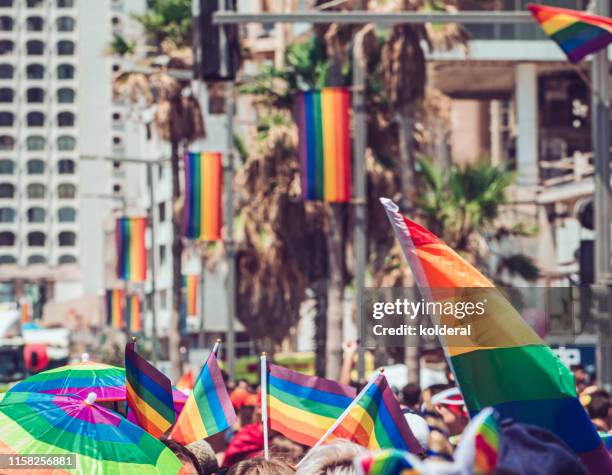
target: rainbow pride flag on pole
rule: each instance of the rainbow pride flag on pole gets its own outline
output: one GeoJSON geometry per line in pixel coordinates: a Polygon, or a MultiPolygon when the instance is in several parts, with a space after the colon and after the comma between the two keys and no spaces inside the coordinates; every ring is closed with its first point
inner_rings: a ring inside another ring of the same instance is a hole
{"type": "Polygon", "coordinates": [[[183,276],[183,285],[185,289],[186,307],[186,314],[189,316],[196,316],[199,314],[197,305],[198,301],[198,293],[199,275],[195,274],[189,274],[183,276]]]}
{"type": "MultiPolygon", "coordinates": [[[[542,427],[558,435],[577,453],[592,474],[612,474],[612,462],[585,411],[576,396],[573,376],[548,347],[531,329],[507,300],[499,292],[491,303],[493,312],[471,321],[472,344],[447,346],[445,349],[468,410],[473,414],[488,406],[493,406],[505,418],[542,427]]],[[[489,298],[495,297],[496,291],[491,282],[432,233],[401,215],[397,205],[383,197],[382,202],[424,299],[435,302],[433,295],[440,289],[490,288],[489,298]]]]}
{"type": "Polygon", "coordinates": [[[215,353],[211,352],[180,415],[170,434],[170,438],[184,445],[188,444],[197,440],[211,436],[226,429],[236,422],[236,416],[218,365],[215,353]]]}
{"type": "Polygon", "coordinates": [[[223,171],[221,153],[211,152],[193,153],[186,153],[184,160],[185,182],[185,199],[183,211],[183,233],[186,238],[195,240],[212,241],[221,240],[222,214],[221,204],[223,171]]]}
{"type": "Polygon", "coordinates": [[[272,364],[268,364],[267,379],[267,391],[270,428],[279,432],[295,442],[312,447],[325,433],[349,405],[356,395],[356,389],[331,380],[314,376],[309,376],[272,364]]]}
{"type": "Polygon", "coordinates": [[[119,330],[124,329],[124,291],[121,289],[107,289],[105,293],[105,301],[106,321],[107,325],[119,330]]]}
{"type": "Polygon", "coordinates": [[[147,225],[147,217],[122,217],[117,219],[116,224],[117,273],[117,277],[122,280],[137,282],[142,282],[146,280],[147,274],[147,253],[145,245],[145,233],[147,225]]]}
{"type": "Polygon", "coordinates": [[[171,382],[166,376],[149,363],[136,352],[135,342],[126,343],[125,352],[126,398],[128,406],[134,413],[139,425],[154,437],[159,438],[175,422],[175,415],[171,382]]]}
{"type": "Polygon", "coordinates": [[[330,88],[299,93],[295,98],[294,111],[299,133],[299,155],[301,167],[301,179],[302,197],[306,200],[323,200],[329,202],[348,202],[351,198],[351,150],[350,127],[350,93],[346,88],[330,88]]]}
{"type": "Polygon", "coordinates": [[[574,10],[538,5],[527,5],[528,8],[547,36],[557,43],[566,55],[571,63],[577,63],[587,55],[599,51],[612,42],[612,19],[594,15],[574,10]]]}
{"type": "Polygon", "coordinates": [[[423,472],[416,470],[409,453],[400,450],[390,449],[381,451],[375,452],[371,452],[365,455],[359,456],[355,459],[354,464],[357,475],[418,475],[423,472]]]}
{"type": "Polygon", "coordinates": [[[142,332],[142,316],[141,299],[139,295],[134,294],[127,296],[125,310],[125,323],[131,334],[137,334],[142,332]]]}

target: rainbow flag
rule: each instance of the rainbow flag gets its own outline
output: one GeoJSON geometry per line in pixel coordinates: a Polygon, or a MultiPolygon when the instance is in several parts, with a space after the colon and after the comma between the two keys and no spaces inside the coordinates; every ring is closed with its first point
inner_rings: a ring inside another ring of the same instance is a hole
{"type": "Polygon", "coordinates": [[[612,42],[612,19],[594,15],[574,10],[538,5],[528,5],[527,7],[542,28],[545,34],[557,43],[564,52],[571,63],[577,63],[587,55],[599,51],[612,42]]]}
{"type": "Polygon", "coordinates": [[[413,464],[410,454],[404,451],[393,449],[389,449],[381,451],[368,453],[355,459],[354,464],[357,475],[417,475],[421,473],[413,464]]]}
{"type": "Polygon", "coordinates": [[[147,225],[147,217],[122,217],[117,219],[116,224],[117,271],[117,277],[122,280],[138,282],[142,282],[146,280],[147,274],[147,252],[145,246],[145,233],[147,225]]]}
{"type": "Polygon", "coordinates": [[[105,295],[105,299],[106,321],[107,325],[120,330],[124,328],[124,291],[121,289],[107,289],[105,295]]]}
{"type": "Polygon", "coordinates": [[[211,353],[198,378],[195,383],[193,390],[189,396],[181,413],[170,434],[170,438],[184,445],[188,444],[197,440],[211,436],[226,429],[235,423],[236,415],[230,400],[215,354],[211,353]]]}
{"type": "Polygon", "coordinates": [[[221,240],[222,212],[221,208],[222,186],[223,173],[221,153],[211,152],[193,153],[186,153],[184,160],[185,180],[185,199],[183,213],[183,233],[186,238],[207,241],[214,241],[221,240]]]}
{"type": "MultiPolygon", "coordinates": [[[[493,406],[505,418],[542,427],[556,434],[575,450],[591,473],[612,474],[612,462],[587,415],[576,396],[573,376],[548,347],[522,319],[520,315],[483,275],[429,231],[402,216],[397,205],[383,197],[382,202],[423,297],[432,302],[434,290],[445,289],[488,288],[487,314],[471,321],[472,342],[449,346],[445,349],[468,410],[473,414],[488,406],[493,406]]],[[[459,322],[452,324],[461,325],[460,320],[446,317],[445,322],[459,322]]]]}
{"type": "Polygon", "coordinates": [[[273,364],[268,364],[267,387],[270,428],[279,432],[295,442],[312,447],[342,414],[357,394],[355,389],[328,379],[305,375],[273,364]]]}
{"type": "Polygon", "coordinates": [[[195,274],[183,275],[183,285],[185,289],[186,299],[186,314],[189,316],[196,316],[199,314],[197,306],[198,300],[198,293],[199,275],[195,274]]]}
{"type": "Polygon", "coordinates": [[[418,454],[422,453],[423,449],[412,433],[402,412],[399,404],[384,374],[379,373],[368,384],[357,397],[356,402],[333,432],[331,436],[350,440],[371,450],[388,449],[395,449],[407,451],[418,454]]]}
{"type": "Polygon", "coordinates": [[[129,295],[127,297],[125,309],[125,321],[128,329],[131,334],[137,334],[142,332],[142,319],[141,300],[138,295],[129,295]]]}
{"type": "Polygon", "coordinates": [[[329,202],[348,202],[351,198],[351,150],[350,127],[350,94],[347,89],[330,87],[301,93],[295,97],[294,111],[299,133],[299,155],[301,167],[301,179],[302,197],[306,200],[323,200],[329,202]]]}
{"type": "Polygon", "coordinates": [[[175,422],[175,416],[171,382],[167,377],[138,354],[134,342],[126,343],[125,352],[126,398],[129,408],[134,414],[139,425],[154,437],[159,438],[175,422]]]}

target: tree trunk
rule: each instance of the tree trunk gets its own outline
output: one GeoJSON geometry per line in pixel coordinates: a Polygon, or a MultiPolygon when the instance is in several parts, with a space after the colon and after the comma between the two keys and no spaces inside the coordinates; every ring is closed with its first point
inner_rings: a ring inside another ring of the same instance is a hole
{"type": "Polygon", "coordinates": [[[168,331],[169,353],[171,368],[171,378],[176,382],[182,373],[182,364],[180,351],[181,343],[180,314],[181,309],[182,287],[182,254],[183,248],[181,222],[181,211],[179,206],[179,202],[181,195],[180,191],[179,166],[180,159],[179,148],[179,140],[176,139],[171,141],[172,196],[172,220],[173,230],[172,253],[173,278],[172,297],[172,308],[170,322],[168,331]]]}
{"type": "Polygon", "coordinates": [[[417,194],[417,186],[413,145],[414,113],[413,107],[407,107],[397,113],[398,139],[399,143],[400,165],[401,194],[400,209],[405,212],[414,209],[414,200],[417,194]]]}
{"type": "Polygon", "coordinates": [[[342,220],[342,209],[340,204],[327,204],[327,211],[328,224],[327,231],[328,273],[326,343],[326,377],[335,380],[339,379],[342,362],[343,318],[343,243],[342,220]]]}
{"type": "Polygon", "coordinates": [[[314,309],[315,313],[314,318],[314,337],[315,359],[315,374],[320,377],[325,377],[326,371],[326,338],[327,332],[326,323],[327,301],[327,292],[326,285],[327,283],[325,279],[319,279],[312,286],[315,302],[314,309]]]}

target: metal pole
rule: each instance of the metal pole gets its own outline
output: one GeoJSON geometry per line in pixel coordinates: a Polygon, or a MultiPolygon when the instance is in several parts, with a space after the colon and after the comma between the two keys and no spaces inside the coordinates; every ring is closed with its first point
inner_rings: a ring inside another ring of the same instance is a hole
{"type": "Polygon", "coordinates": [[[154,208],[155,206],[155,201],[153,181],[153,163],[147,163],[146,167],[147,173],[147,182],[149,197],[149,207],[148,218],[151,240],[151,248],[148,255],[149,259],[149,264],[151,271],[151,285],[148,297],[149,307],[151,313],[152,327],[152,361],[154,365],[157,363],[158,354],[157,327],[156,294],[156,280],[157,274],[155,253],[157,249],[156,243],[155,216],[154,208]]]}
{"type": "Polygon", "coordinates": [[[205,347],[205,324],[204,320],[205,314],[205,302],[204,298],[205,286],[205,273],[206,257],[205,253],[206,245],[207,244],[203,243],[202,248],[201,262],[200,279],[200,296],[199,304],[200,310],[200,326],[198,336],[198,345],[201,349],[205,347]]]}

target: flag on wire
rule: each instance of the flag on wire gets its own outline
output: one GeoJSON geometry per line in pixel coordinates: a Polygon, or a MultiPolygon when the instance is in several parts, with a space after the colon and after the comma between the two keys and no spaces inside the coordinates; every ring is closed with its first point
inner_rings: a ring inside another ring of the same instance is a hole
{"type": "Polygon", "coordinates": [[[211,352],[180,415],[170,434],[170,438],[184,445],[188,444],[197,440],[211,436],[228,428],[236,421],[236,415],[232,405],[218,365],[215,352],[211,352]]]}
{"type": "Polygon", "coordinates": [[[198,293],[199,275],[195,274],[189,274],[183,276],[183,286],[185,290],[186,306],[186,316],[197,316],[199,312],[197,307],[198,299],[198,293]]]}
{"type": "Polygon", "coordinates": [[[589,54],[599,51],[612,42],[612,19],[574,10],[538,5],[528,5],[527,7],[541,27],[546,35],[556,42],[566,55],[571,63],[576,63],[589,54]]]}
{"type": "Polygon", "coordinates": [[[351,151],[350,128],[350,94],[347,89],[327,87],[320,90],[313,90],[297,94],[294,105],[295,115],[299,133],[299,147],[298,151],[301,167],[301,179],[302,197],[306,200],[321,200],[329,202],[348,202],[351,198],[351,151]]]}
{"type": "MultiPolygon", "coordinates": [[[[447,336],[445,349],[468,410],[473,415],[488,406],[492,406],[505,418],[542,427],[556,434],[576,452],[592,474],[612,474],[612,461],[576,395],[573,376],[548,347],[522,319],[520,315],[490,281],[432,233],[401,215],[397,206],[390,200],[381,198],[390,222],[423,296],[428,301],[436,301],[434,294],[441,290],[451,289],[480,288],[487,292],[486,314],[471,320],[471,336],[464,341],[459,339],[456,344],[449,345],[447,336]]],[[[461,319],[445,318],[446,325],[461,325],[461,319]]]]}
{"type": "Polygon", "coordinates": [[[122,217],[117,219],[116,224],[117,273],[117,277],[122,280],[138,282],[142,282],[146,280],[147,274],[147,253],[145,245],[145,233],[147,225],[147,217],[122,217]]]}
{"type": "Polygon", "coordinates": [[[127,296],[125,308],[125,323],[131,334],[137,334],[142,332],[142,314],[141,299],[139,295],[134,294],[127,296]]]}
{"type": "Polygon", "coordinates": [[[124,329],[125,322],[124,319],[124,291],[121,289],[107,289],[105,295],[106,324],[116,329],[120,330],[124,329]]]}

